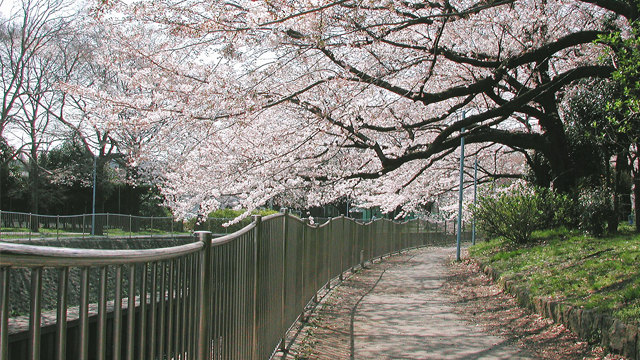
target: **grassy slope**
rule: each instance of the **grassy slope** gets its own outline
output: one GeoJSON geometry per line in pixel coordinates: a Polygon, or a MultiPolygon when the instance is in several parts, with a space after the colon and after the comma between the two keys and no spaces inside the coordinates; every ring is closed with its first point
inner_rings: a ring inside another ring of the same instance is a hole
{"type": "Polygon", "coordinates": [[[512,279],[527,284],[535,296],[542,296],[571,303],[586,308],[596,308],[626,322],[640,324],[640,235],[623,230],[621,234],[613,237],[597,238],[588,237],[580,233],[563,230],[535,233],[536,243],[526,248],[517,249],[500,239],[480,243],[470,249],[470,256],[492,266],[503,274],[503,278],[512,279]]]}

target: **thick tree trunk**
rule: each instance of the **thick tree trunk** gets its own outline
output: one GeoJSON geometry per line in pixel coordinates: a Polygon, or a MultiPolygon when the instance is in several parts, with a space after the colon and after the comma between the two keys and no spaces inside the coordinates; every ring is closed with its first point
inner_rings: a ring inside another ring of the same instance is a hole
{"type": "MultiPolygon", "coordinates": [[[[570,149],[567,138],[564,125],[559,115],[557,103],[554,93],[545,93],[536,100],[544,107],[546,116],[540,118],[540,124],[544,131],[544,135],[547,141],[547,148],[544,153],[548,161],[552,171],[552,187],[557,191],[563,193],[571,192],[576,187],[576,180],[573,166],[570,154],[570,149]]],[[[543,84],[551,81],[548,74],[549,65],[547,59],[539,65],[540,79],[543,84]]]]}

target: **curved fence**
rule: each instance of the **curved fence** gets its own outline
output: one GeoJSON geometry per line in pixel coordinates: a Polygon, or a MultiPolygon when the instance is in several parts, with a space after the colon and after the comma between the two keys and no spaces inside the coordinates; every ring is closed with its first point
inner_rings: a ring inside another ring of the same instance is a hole
{"type": "Polygon", "coordinates": [[[196,232],[191,243],[171,247],[135,250],[103,250],[49,247],[0,242],[0,360],[22,359],[269,359],[284,343],[285,335],[320,289],[347,271],[360,266],[366,261],[405,249],[437,244],[454,245],[453,224],[435,223],[418,220],[402,223],[380,220],[365,225],[343,217],[333,219],[321,225],[307,225],[301,220],[287,214],[277,214],[263,218],[255,216],[252,223],[235,233],[213,239],[210,232],[196,232]],[[19,305],[29,303],[28,309],[19,305]]]}

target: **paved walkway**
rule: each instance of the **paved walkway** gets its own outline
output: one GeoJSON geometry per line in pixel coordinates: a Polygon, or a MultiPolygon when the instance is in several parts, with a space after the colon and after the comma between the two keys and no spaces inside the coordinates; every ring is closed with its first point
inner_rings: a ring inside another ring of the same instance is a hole
{"type": "Polygon", "coordinates": [[[312,316],[310,326],[306,326],[298,336],[287,358],[294,359],[533,359],[533,357],[507,340],[482,332],[474,325],[453,311],[453,300],[441,289],[447,274],[447,263],[455,252],[455,248],[425,248],[389,258],[375,264],[349,278],[325,297],[312,316]]]}

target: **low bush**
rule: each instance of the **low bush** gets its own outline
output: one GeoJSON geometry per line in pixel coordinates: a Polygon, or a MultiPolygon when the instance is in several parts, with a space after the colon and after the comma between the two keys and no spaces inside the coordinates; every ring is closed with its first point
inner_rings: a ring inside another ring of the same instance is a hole
{"type": "Polygon", "coordinates": [[[580,221],[579,225],[580,229],[584,230],[596,237],[600,237],[604,235],[606,226],[610,218],[615,215],[611,193],[605,189],[588,189],[582,191],[580,194],[578,207],[580,216],[580,221]]]}
{"type": "Polygon", "coordinates": [[[521,244],[530,242],[532,231],[559,228],[576,229],[580,222],[580,209],[573,197],[566,194],[559,194],[549,189],[527,186],[520,184],[507,190],[498,192],[487,196],[480,197],[478,203],[473,209],[479,228],[489,237],[502,237],[514,243],[521,244]]]}
{"type": "Polygon", "coordinates": [[[549,221],[549,214],[542,210],[545,204],[544,198],[531,189],[519,184],[508,191],[497,193],[490,196],[481,196],[473,210],[479,228],[488,238],[501,237],[518,244],[523,244],[530,241],[532,232],[543,227],[546,221],[549,221]]]}

